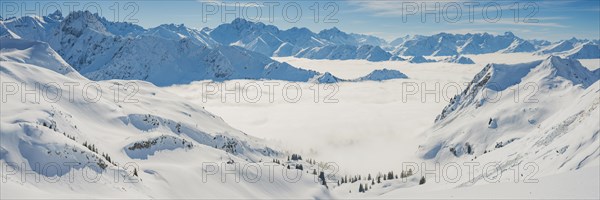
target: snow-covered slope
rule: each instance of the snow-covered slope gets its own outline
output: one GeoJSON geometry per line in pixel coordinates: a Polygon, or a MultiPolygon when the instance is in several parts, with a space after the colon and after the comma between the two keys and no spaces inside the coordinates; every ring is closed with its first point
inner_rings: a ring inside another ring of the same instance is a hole
{"type": "MultiPolygon", "coordinates": [[[[465,90],[453,98],[436,119],[436,124],[427,133],[428,141],[420,147],[419,152],[424,159],[445,163],[455,161],[473,161],[481,163],[497,162],[501,171],[522,167],[526,163],[534,163],[541,170],[537,177],[565,171],[579,169],[589,165],[593,166],[598,164],[600,156],[598,138],[600,127],[598,120],[600,113],[600,83],[595,75],[576,60],[565,59],[555,56],[550,56],[544,60],[514,65],[490,64],[477,74],[465,90]]],[[[483,172],[481,176],[475,177],[475,183],[483,180],[487,172],[483,172]]]]}
{"type": "Polygon", "coordinates": [[[83,78],[68,64],[46,43],[35,41],[30,41],[18,39],[1,39],[2,43],[0,51],[0,61],[19,63],[24,63],[39,66],[44,66],[45,68],[66,76],[77,78],[83,78]]]}
{"type": "Polygon", "coordinates": [[[503,53],[509,53],[528,52],[532,52],[536,50],[536,47],[528,41],[524,40],[514,40],[508,47],[500,51],[503,53]]]}
{"type": "Polygon", "coordinates": [[[564,54],[558,54],[568,58],[575,59],[589,59],[600,58],[600,44],[595,44],[591,42],[587,42],[580,45],[570,50],[563,53],[564,54]]]}
{"type": "Polygon", "coordinates": [[[409,40],[412,37],[409,35],[405,35],[407,36],[400,37],[395,39],[390,42],[389,41],[389,46],[391,46],[395,47],[400,45],[405,41],[409,40]]]}
{"type": "MultiPolygon", "coordinates": [[[[252,198],[279,197],[329,198],[328,190],[316,183],[313,176],[305,176],[293,183],[276,174],[273,179],[262,177],[256,181],[231,175],[221,180],[221,166],[227,166],[239,174],[254,177],[254,173],[269,174],[268,167],[262,167],[261,162],[285,157],[282,151],[268,147],[264,141],[250,136],[229,126],[220,118],[193,104],[147,82],[116,80],[95,82],[82,77],[61,59],[47,44],[29,41],[1,39],[0,74],[3,84],[18,84],[14,89],[34,88],[36,84],[57,83],[56,87],[45,89],[42,96],[21,96],[19,91],[2,91],[4,99],[1,107],[0,134],[0,162],[7,173],[3,173],[2,198],[92,198],[96,197],[163,198],[252,198]],[[248,164],[259,165],[258,172],[242,171],[241,167],[248,164]],[[75,93],[69,93],[69,88],[62,85],[68,83],[75,84],[75,93]],[[213,175],[205,175],[211,170],[220,170],[213,175]],[[206,168],[207,163],[215,168],[206,168]],[[28,173],[22,179],[21,173],[28,173]]],[[[273,165],[275,171],[285,169],[284,165],[273,165]]]]}
{"type": "Polygon", "coordinates": [[[0,39],[4,38],[13,39],[18,39],[21,37],[19,36],[7,28],[5,24],[1,21],[0,22],[0,39]]]}
{"type": "Polygon", "coordinates": [[[567,51],[573,49],[576,45],[570,40],[563,40],[545,47],[536,52],[536,55],[541,55],[554,53],[567,51]]]}
{"type": "Polygon", "coordinates": [[[562,40],[553,44],[546,46],[534,54],[539,55],[557,55],[568,58],[575,59],[591,59],[600,58],[600,44],[593,41],[587,40],[583,40],[575,38],[572,38],[568,40],[562,40]]]}

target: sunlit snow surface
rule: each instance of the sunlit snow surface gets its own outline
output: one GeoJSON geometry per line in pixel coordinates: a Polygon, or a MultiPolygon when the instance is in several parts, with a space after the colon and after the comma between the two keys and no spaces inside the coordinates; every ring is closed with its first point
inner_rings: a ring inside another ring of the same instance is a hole
{"type": "Polygon", "coordinates": [[[125,23],[113,23],[88,12],[79,12],[63,18],[55,15],[44,17],[29,16],[1,21],[0,26],[1,47],[0,66],[2,89],[0,160],[2,177],[1,198],[297,198],[327,199],[334,198],[598,198],[600,113],[598,42],[572,39],[539,48],[509,33],[495,36],[474,34],[475,39],[463,46],[435,38],[453,35],[443,34],[421,37],[392,48],[373,37],[348,34],[334,28],[315,33],[296,27],[270,36],[278,28],[239,20],[212,30],[198,30],[179,25],[164,25],[148,29],[125,23]],[[428,175],[425,185],[419,185],[422,170],[404,180],[386,180],[376,186],[365,180],[339,186],[335,182],[341,177],[393,171],[397,174],[407,165],[434,168],[437,163],[443,166],[440,177],[428,175]],[[245,176],[259,175],[260,179],[254,182],[208,173],[207,163],[228,166],[266,163],[275,159],[284,163],[275,165],[275,179],[268,178],[271,169],[263,166],[256,173],[239,168],[234,171],[245,176]],[[55,102],[20,97],[13,89],[30,88],[37,83],[78,84],[74,100],[69,100],[67,87],[45,91],[45,95],[59,95],[63,98],[55,102]],[[327,189],[318,183],[311,169],[322,164],[309,164],[308,158],[337,165],[327,189]],[[305,175],[297,181],[286,180],[280,172],[288,168],[305,175]],[[49,163],[79,163],[53,171],[35,166],[49,163]],[[102,95],[94,103],[83,98],[80,87],[94,85],[84,91],[102,95]],[[285,158],[292,153],[300,153],[306,160],[290,162],[285,158]],[[503,44],[486,49],[478,48],[491,40],[503,44]],[[358,193],[358,183],[370,185],[368,193],[358,193]],[[501,176],[485,169],[489,163],[502,172],[501,176]],[[90,172],[99,179],[91,181],[80,175],[90,172]],[[135,92],[134,101],[124,101],[131,92],[135,92]],[[474,171],[464,166],[469,163],[479,165],[474,171]],[[457,51],[466,54],[454,57],[442,55],[455,55],[457,51]],[[447,170],[455,163],[460,169],[447,170]],[[221,89],[208,91],[207,85],[221,89]],[[296,171],[298,163],[306,168],[296,171]],[[459,174],[457,181],[447,179],[459,174]],[[441,42],[448,45],[428,45],[441,42]],[[115,92],[123,94],[115,99],[115,92]]]}

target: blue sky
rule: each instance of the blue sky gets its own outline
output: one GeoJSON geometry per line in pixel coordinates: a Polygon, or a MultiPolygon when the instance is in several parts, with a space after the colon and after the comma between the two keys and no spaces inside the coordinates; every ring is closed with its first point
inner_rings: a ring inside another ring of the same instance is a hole
{"type": "Polygon", "coordinates": [[[1,15],[5,17],[25,15],[34,13],[45,14],[54,10],[58,7],[65,13],[72,9],[79,10],[86,8],[93,12],[98,12],[110,20],[132,22],[147,28],[167,23],[184,24],[195,28],[214,27],[224,22],[229,22],[236,17],[240,17],[269,24],[273,24],[284,29],[295,27],[306,27],[315,32],[336,26],[342,31],[375,35],[389,40],[409,34],[432,35],[440,32],[457,33],[466,33],[485,32],[499,34],[510,31],[521,37],[528,39],[545,39],[554,41],[573,37],[593,39],[600,39],[600,0],[574,1],[559,0],[555,1],[412,1],[380,0],[289,1],[259,1],[183,0],[169,1],[163,0],[133,1],[27,1],[2,1],[1,15]],[[438,13],[436,15],[423,13],[438,13]],[[302,14],[298,15],[299,10],[302,14]]]}

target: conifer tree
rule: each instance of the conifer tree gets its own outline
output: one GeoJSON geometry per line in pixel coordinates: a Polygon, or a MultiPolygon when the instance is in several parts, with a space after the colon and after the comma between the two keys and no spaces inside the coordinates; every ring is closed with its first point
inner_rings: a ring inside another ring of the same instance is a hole
{"type": "Polygon", "coordinates": [[[326,179],[324,173],[325,172],[320,172],[319,177],[321,179],[322,183],[322,185],[326,187],[327,189],[328,187],[326,183],[326,179]]]}

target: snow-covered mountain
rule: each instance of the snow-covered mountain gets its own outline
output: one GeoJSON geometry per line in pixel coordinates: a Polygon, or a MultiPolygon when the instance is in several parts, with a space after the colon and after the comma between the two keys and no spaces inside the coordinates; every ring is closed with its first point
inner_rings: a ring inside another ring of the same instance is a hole
{"type": "Polygon", "coordinates": [[[315,33],[306,28],[293,28],[286,30],[281,30],[272,25],[266,25],[260,22],[252,22],[239,18],[229,23],[223,24],[210,31],[210,36],[216,41],[224,45],[230,45],[239,46],[249,50],[261,53],[268,56],[279,56],[277,57],[291,56],[315,59],[366,59],[372,61],[377,61],[388,60],[393,56],[380,47],[387,45],[386,41],[380,38],[374,36],[359,34],[349,34],[342,31],[337,28],[326,29],[319,32],[315,33]]]}
{"type": "Polygon", "coordinates": [[[568,58],[575,59],[589,59],[600,58],[600,44],[595,44],[591,42],[586,42],[570,50],[563,53],[562,55],[568,58]]]}
{"type": "Polygon", "coordinates": [[[406,40],[393,51],[393,55],[416,56],[427,56],[431,55],[440,56],[447,56],[454,55],[458,54],[456,48],[456,36],[451,34],[444,33],[440,33],[432,36],[426,37],[413,37],[407,40],[406,40]]]}
{"type": "Polygon", "coordinates": [[[537,39],[533,39],[529,40],[526,40],[530,43],[535,46],[535,49],[541,49],[548,46],[552,44],[550,41],[537,39]]]}
{"type": "Polygon", "coordinates": [[[387,46],[389,46],[388,45],[387,41],[381,38],[374,36],[370,35],[360,34],[351,33],[350,35],[355,38],[355,39],[359,45],[364,45],[379,46],[383,48],[387,46]]]}
{"type": "Polygon", "coordinates": [[[329,84],[341,82],[348,81],[335,76],[332,74],[328,72],[326,72],[322,74],[314,77],[310,82],[317,83],[324,83],[329,84]]]}
{"type": "Polygon", "coordinates": [[[389,41],[389,46],[395,47],[400,45],[404,42],[410,39],[412,39],[410,38],[415,36],[405,35],[407,36],[399,37],[395,39],[390,42],[389,41]]]}
{"type": "Polygon", "coordinates": [[[274,55],[277,56],[292,56],[304,49],[309,48],[336,44],[322,38],[317,34],[305,28],[293,28],[286,30],[281,30],[272,25],[266,25],[260,22],[252,22],[241,18],[237,18],[230,23],[222,24],[209,32],[210,36],[216,41],[224,45],[233,45],[242,47],[249,50],[261,53],[268,56],[274,55]]]}
{"type": "Polygon", "coordinates": [[[4,38],[13,39],[18,39],[21,37],[19,36],[7,28],[5,24],[1,23],[0,24],[0,39],[4,38]]]}
{"type": "Polygon", "coordinates": [[[442,33],[430,36],[426,36],[414,37],[407,39],[395,48],[393,52],[394,55],[417,56],[448,56],[462,54],[480,54],[498,52],[506,53],[523,52],[531,52],[536,50],[535,46],[528,41],[522,39],[507,31],[504,35],[492,35],[487,33],[467,34],[456,34],[442,33]]]}
{"type": "Polygon", "coordinates": [[[309,48],[301,51],[296,54],[295,57],[315,59],[343,60],[357,59],[361,59],[371,61],[385,61],[394,58],[390,53],[382,49],[378,46],[364,45],[359,46],[345,45],[329,45],[329,46],[309,48]]]}
{"type": "Polygon", "coordinates": [[[600,46],[597,42],[586,40],[581,40],[576,38],[572,38],[568,40],[562,40],[553,44],[547,46],[541,49],[534,54],[539,55],[559,55],[565,57],[576,59],[585,59],[600,58],[600,46]]]}
{"type": "MultiPolygon", "coordinates": [[[[419,148],[420,155],[425,159],[442,162],[461,161],[474,161],[480,163],[498,162],[499,169],[503,171],[520,167],[527,163],[534,163],[540,171],[538,176],[577,169],[590,165],[597,165],[600,157],[598,150],[598,134],[600,130],[600,124],[598,124],[600,99],[599,77],[575,60],[551,56],[543,60],[513,65],[490,64],[477,74],[463,92],[453,98],[436,119],[436,124],[427,133],[428,141],[419,148]]],[[[483,176],[477,176],[474,182],[482,181],[483,176]]]]}
{"type": "Polygon", "coordinates": [[[396,79],[404,79],[408,78],[408,76],[401,72],[397,70],[393,70],[384,68],[385,69],[375,70],[368,74],[364,76],[357,79],[359,81],[382,81],[396,79]]]}
{"type": "MultiPolygon", "coordinates": [[[[263,161],[271,161],[275,159],[284,159],[285,154],[280,150],[269,147],[265,141],[253,137],[231,127],[219,117],[212,114],[197,105],[144,81],[111,80],[107,81],[90,81],[71,68],[47,43],[17,39],[1,39],[0,74],[3,84],[16,84],[30,88],[45,84],[58,83],[57,87],[48,88],[42,97],[33,95],[21,96],[19,91],[12,92],[2,90],[4,99],[1,108],[0,133],[2,138],[0,149],[0,163],[11,173],[3,174],[2,190],[12,192],[2,194],[3,198],[63,196],[82,198],[113,196],[135,198],[250,198],[280,197],[330,198],[328,191],[311,176],[304,176],[294,183],[284,180],[283,176],[264,177],[254,181],[241,180],[231,176],[223,180],[219,172],[207,177],[206,172],[214,170],[225,170],[220,166],[228,166],[240,174],[245,173],[240,166],[249,164],[258,165],[263,161]],[[70,95],[71,88],[63,87],[63,83],[75,84],[75,92],[70,95]],[[94,85],[87,89],[81,88],[86,85],[94,85]],[[26,179],[18,175],[26,173],[26,179]],[[207,163],[214,168],[206,168],[207,163]]],[[[274,164],[274,170],[285,170],[285,165],[274,164]]],[[[260,167],[258,173],[269,173],[266,167],[260,167]]],[[[286,165],[301,164],[288,161],[286,165]]],[[[301,163],[309,167],[305,161],[301,163]]]]}
{"type": "Polygon", "coordinates": [[[413,63],[425,63],[436,62],[435,60],[431,60],[426,58],[422,56],[414,56],[409,59],[408,58],[408,62],[413,63]]]}
{"type": "Polygon", "coordinates": [[[93,80],[126,79],[146,80],[158,85],[166,85],[186,83],[197,80],[258,79],[273,79],[293,81],[306,81],[315,76],[317,72],[299,69],[284,63],[277,62],[264,55],[235,46],[221,45],[216,44],[204,31],[199,31],[182,26],[164,25],[147,30],[132,24],[109,22],[105,19],[87,11],[73,12],[62,20],[56,20],[29,16],[1,22],[12,32],[24,39],[45,41],[63,57],[68,63],[85,76],[93,80]]]}
{"type": "Polygon", "coordinates": [[[564,40],[551,44],[541,49],[537,52],[534,54],[541,55],[567,51],[572,49],[577,45],[570,40],[564,40]]]}
{"type": "Polygon", "coordinates": [[[502,53],[509,53],[528,52],[532,52],[536,50],[536,47],[528,41],[524,40],[515,40],[506,48],[502,50],[502,53]]]}
{"type": "Polygon", "coordinates": [[[447,58],[442,60],[444,62],[450,63],[467,64],[475,64],[475,62],[471,59],[467,57],[460,55],[454,55],[456,56],[451,56],[447,58]]]}
{"type": "MultiPolygon", "coordinates": [[[[147,29],[129,23],[111,22],[90,12],[75,12],[63,19],[61,12],[57,12],[45,17],[29,16],[2,21],[0,28],[0,37],[20,37],[31,40],[38,40],[47,42],[78,70],[88,68],[81,73],[87,75],[93,71],[99,70],[99,66],[110,65],[103,62],[94,62],[93,66],[86,66],[93,60],[114,57],[124,43],[135,43],[140,38],[148,43],[150,38],[194,43],[193,47],[181,47],[182,49],[193,48],[192,52],[218,49],[223,46],[237,46],[247,50],[262,54],[267,57],[274,56],[280,57],[291,56],[314,59],[365,59],[370,61],[401,60],[399,56],[450,56],[466,54],[533,52],[539,50],[536,54],[546,54],[573,50],[577,44],[583,44],[586,40],[572,39],[548,46],[548,42],[541,40],[524,40],[509,32],[502,35],[492,35],[487,33],[467,34],[457,34],[441,33],[430,36],[417,35],[401,37],[389,43],[382,39],[374,36],[344,32],[335,27],[315,33],[306,28],[293,27],[287,30],[281,30],[275,26],[238,18],[229,23],[222,24],[213,29],[205,28],[201,30],[190,28],[183,25],[166,24],[147,29]],[[80,48],[91,45],[97,47],[92,51],[80,48]],[[80,36],[91,41],[79,41],[80,36]]],[[[176,83],[184,83],[192,80],[222,78],[220,72],[210,75],[214,72],[201,72],[192,75],[199,78],[189,78],[176,83]]],[[[204,58],[196,58],[192,63],[200,63],[192,68],[221,68],[211,63],[201,63],[204,58]]],[[[143,72],[126,72],[134,74],[128,76],[138,79],[153,75],[143,72]]],[[[176,71],[186,67],[189,63],[177,63],[169,62],[164,65],[176,66],[176,71]]],[[[128,66],[127,68],[139,68],[139,71],[152,71],[143,66],[128,66]]],[[[235,59],[225,54],[223,60],[231,61],[235,59]]],[[[242,76],[231,76],[231,78],[245,78],[242,76]]],[[[248,54],[240,49],[239,54],[248,54]]],[[[300,80],[307,80],[312,77],[304,77],[300,80]]],[[[166,51],[159,53],[172,54],[166,51]]],[[[233,66],[234,70],[240,66],[233,66]]],[[[98,74],[92,78],[98,78],[98,74]]]]}
{"type": "Polygon", "coordinates": [[[210,31],[209,35],[216,41],[224,45],[233,45],[242,47],[246,49],[264,54],[270,56],[284,41],[279,38],[278,37],[280,31],[277,27],[270,25],[266,25],[262,23],[256,23],[245,20],[245,19],[238,18],[228,24],[223,24],[210,31]]]}
{"type": "Polygon", "coordinates": [[[358,45],[358,43],[355,37],[338,29],[337,27],[334,27],[329,29],[325,29],[319,32],[318,35],[319,37],[328,41],[335,45],[350,45],[354,46],[358,45]]]}
{"type": "Polygon", "coordinates": [[[189,28],[182,24],[178,25],[172,24],[164,24],[157,27],[151,28],[146,31],[143,35],[150,35],[158,37],[163,37],[167,39],[175,40],[190,39],[196,44],[200,46],[206,46],[210,48],[216,47],[221,44],[213,40],[205,31],[189,28]]]}

